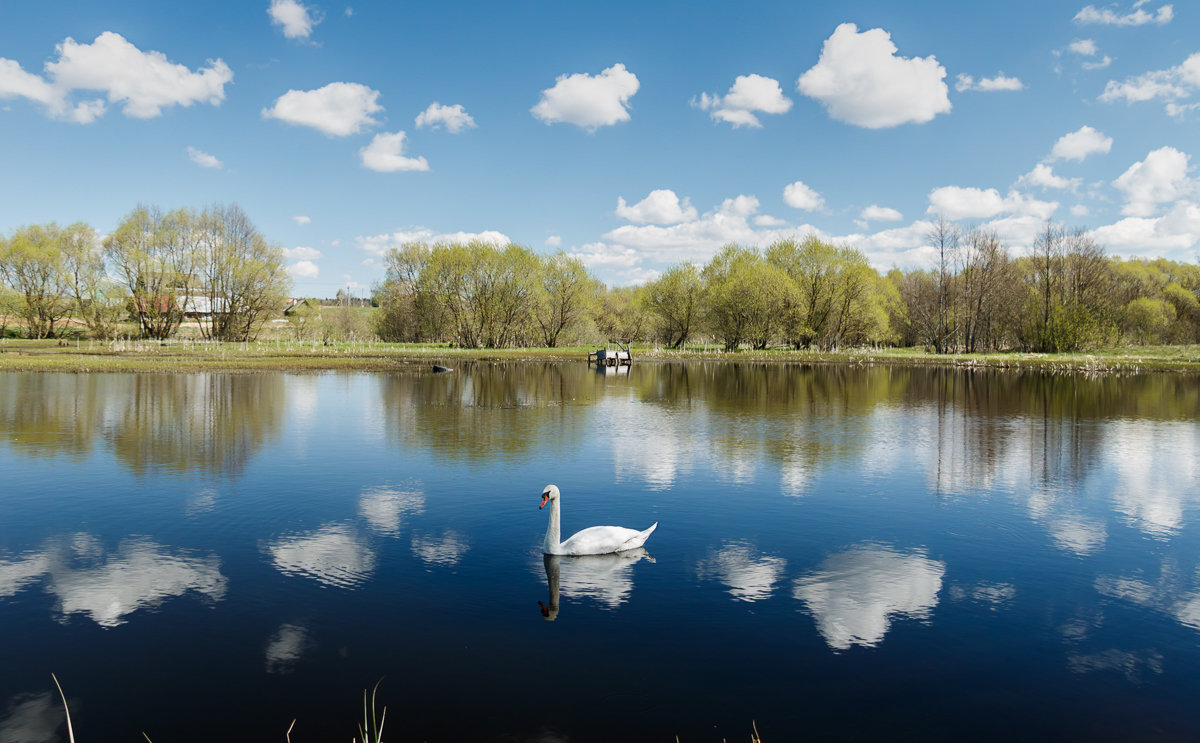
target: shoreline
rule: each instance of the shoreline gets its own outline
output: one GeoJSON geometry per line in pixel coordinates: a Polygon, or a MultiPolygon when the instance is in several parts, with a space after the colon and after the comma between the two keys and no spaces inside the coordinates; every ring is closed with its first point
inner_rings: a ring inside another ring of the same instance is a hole
{"type": "MultiPolygon", "coordinates": [[[[37,341],[6,339],[0,343],[0,372],[104,372],[189,373],[209,371],[236,373],[329,371],[405,371],[436,363],[452,367],[455,363],[586,362],[588,347],[503,349],[459,349],[440,344],[391,344],[379,342],[342,342],[326,345],[310,342],[272,340],[240,344],[205,343],[186,340],[158,341],[37,341]]],[[[725,352],[716,347],[699,345],[682,351],[634,347],[634,364],[702,361],[728,363],[919,366],[958,369],[1034,370],[1063,373],[1118,374],[1150,372],[1200,373],[1200,345],[1107,349],[1089,353],[1037,354],[1031,353],[935,354],[913,349],[857,349],[835,352],[810,352],[787,349],[725,352]]]]}

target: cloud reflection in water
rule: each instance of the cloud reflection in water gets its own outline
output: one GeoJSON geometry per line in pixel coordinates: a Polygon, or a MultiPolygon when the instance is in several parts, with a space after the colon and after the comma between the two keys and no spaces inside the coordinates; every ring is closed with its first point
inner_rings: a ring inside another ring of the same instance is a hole
{"type": "Polygon", "coordinates": [[[453,531],[447,531],[439,538],[422,535],[414,535],[411,544],[413,554],[428,565],[452,566],[458,564],[470,547],[466,537],[453,531]]]}
{"type": "Polygon", "coordinates": [[[65,721],[65,715],[58,700],[54,698],[49,691],[38,694],[19,694],[10,700],[5,711],[4,717],[0,719],[0,741],[7,743],[39,743],[58,739],[57,732],[65,721]]]}
{"type": "Polygon", "coordinates": [[[14,561],[0,562],[0,597],[10,596],[46,576],[48,580],[47,590],[58,598],[58,609],[65,616],[78,613],[85,615],[104,628],[111,628],[123,624],[129,615],[141,609],[159,606],[168,599],[193,591],[215,601],[224,597],[228,580],[220,573],[220,563],[218,557],[199,558],[173,551],[146,538],[132,538],[122,541],[114,553],[108,553],[98,538],[85,534],[77,534],[68,542],[56,540],[42,552],[14,561]]]}
{"type": "Polygon", "coordinates": [[[818,630],[831,648],[843,650],[855,645],[870,647],[878,645],[883,639],[894,616],[921,619],[927,618],[937,603],[946,564],[927,557],[921,549],[903,553],[886,546],[869,544],[854,547],[825,559],[818,570],[794,581],[793,596],[806,604],[816,621],[818,630]]]}
{"type": "Polygon", "coordinates": [[[315,646],[310,638],[308,630],[303,626],[284,622],[268,641],[265,649],[266,669],[268,673],[281,674],[290,672],[303,656],[315,646]]]}
{"type": "Polygon", "coordinates": [[[376,556],[368,544],[347,525],[334,523],[308,533],[285,536],[267,544],[264,549],[277,569],[286,575],[308,577],[328,586],[344,588],[354,588],[368,578],[376,567],[376,556]]]}
{"type": "Polygon", "coordinates": [[[399,532],[402,521],[406,516],[418,514],[424,512],[425,496],[420,491],[413,489],[402,490],[385,487],[365,489],[359,498],[358,511],[360,516],[365,519],[372,530],[388,536],[396,536],[399,532]]]}
{"type": "Polygon", "coordinates": [[[733,542],[717,550],[711,550],[706,558],[700,562],[697,568],[698,576],[702,579],[715,578],[728,587],[728,591],[737,601],[754,602],[769,598],[774,591],[777,583],[783,579],[786,562],[783,558],[761,554],[750,545],[742,542],[733,542]]]}

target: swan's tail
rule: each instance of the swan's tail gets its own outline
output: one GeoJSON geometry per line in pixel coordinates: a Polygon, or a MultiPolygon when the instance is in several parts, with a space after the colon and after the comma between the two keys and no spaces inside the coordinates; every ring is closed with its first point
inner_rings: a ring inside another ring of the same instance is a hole
{"type": "Polygon", "coordinates": [[[622,551],[636,549],[643,546],[645,542],[658,526],[658,522],[656,522],[647,529],[638,533],[623,544],[618,551],[622,551]]]}

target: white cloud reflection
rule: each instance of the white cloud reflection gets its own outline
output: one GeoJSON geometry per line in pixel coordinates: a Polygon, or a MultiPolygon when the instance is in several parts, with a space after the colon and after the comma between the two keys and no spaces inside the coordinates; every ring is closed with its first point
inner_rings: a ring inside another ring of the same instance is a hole
{"type": "Polygon", "coordinates": [[[951,586],[948,593],[952,599],[958,601],[969,599],[975,602],[984,604],[994,611],[1010,603],[1015,598],[1017,591],[1016,586],[1010,583],[982,581],[972,586],[951,586]]]}
{"type": "Polygon", "coordinates": [[[310,638],[309,631],[303,626],[284,622],[268,641],[265,650],[266,672],[276,674],[281,674],[290,672],[303,656],[312,650],[315,645],[310,638]]]}
{"type": "Polygon", "coordinates": [[[115,552],[109,553],[97,538],[86,534],[77,534],[68,543],[57,539],[43,551],[14,561],[0,562],[0,597],[10,596],[46,576],[47,591],[58,598],[57,607],[62,615],[83,614],[105,628],[120,626],[134,612],[159,606],[168,599],[194,591],[215,601],[223,598],[228,581],[220,572],[220,563],[218,557],[197,558],[178,551],[173,551],[146,538],[132,538],[122,541],[115,552]]]}
{"type": "Polygon", "coordinates": [[[1120,420],[1112,422],[1108,441],[1117,481],[1113,496],[1114,506],[1134,527],[1154,536],[1165,537],[1177,534],[1182,527],[1184,508],[1197,499],[1200,468],[1196,452],[1200,450],[1200,430],[1193,424],[1186,425],[1145,421],[1120,420]]]}
{"type": "Polygon", "coordinates": [[[1148,651],[1141,654],[1115,649],[1089,654],[1072,654],[1067,657],[1067,665],[1069,670],[1077,674],[1100,672],[1118,672],[1132,683],[1141,683],[1147,673],[1158,675],[1163,674],[1163,656],[1155,651],[1148,651]]]}
{"type": "Polygon", "coordinates": [[[1080,556],[1084,556],[1096,553],[1104,548],[1107,538],[1107,531],[1103,521],[1076,514],[1070,514],[1050,520],[1046,525],[1052,539],[1057,547],[1080,556]]]}
{"type": "Polygon", "coordinates": [[[727,587],[730,594],[738,601],[753,602],[767,599],[773,594],[777,584],[783,579],[786,566],[786,559],[760,553],[751,545],[740,542],[728,544],[719,550],[710,550],[708,556],[698,564],[697,573],[701,579],[715,578],[727,587]]]}
{"type": "Polygon", "coordinates": [[[447,531],[439,539],[423,535],[414,535],[411,542],[413,554],[428,565],[451,566],[458,564],[469,549],[469,543],[466,537],[453,531],[447,531]]]}
{"type": "Polygon", "coordinates": [[[365,519],[372,530],[390,536],[397,536],[404,516],[423,513],[425,501],[424,494],[415,489],[405,490],[379,487],[366,490],[359,497],[358,511],[360,516],[365,519]]]}
{"type": "Polygon", "coordinates": [[[632,399],[613,398],[605,401],[602,409],[608,419],[602,424],[603,430],[610,431],[617,481],[626,481],[640,477],[651,488],[664,489],[673,485],[680,472],[690,465],[693,438],[690,430],[683,427],[698,422],[695,415],[673,415],[654,406],[642,404],[632,399]]]}
{"type": "Polygon", "coordinates": [[[38,580],[50,570],[50,556],[45,553],[37,553],[14,560],[8,561],[0,560],[0,598],[13,596],[27,586],[38,580]]]}
{"type": "Polygon", "coordinates": [[[1169,560],[1162,565],[1158,579],[1153,583],[1138,577],[1100,575],[1094,582],[1095,589],[1102,595],[1120,600],[1167,615],[1189,629],[1200,631],[1200,571],[1193,575],[1189,586],[1174,562],[1169,560]]]}
{"type": "Polygon", "coordinates": [[[4,717],[0,719],[0,741],[7,743],[41,743],[45,741],[58,740],[57,732],[65,721],[65,714],[50,692],[45,692],[38,694],[20,694],[9,700],[4,717]]]}
{"type": "Polygon", "coordinates": [[[311,532],[281,537],[265,546],[264,550],[270,557],[275,567],[285,575],[311,578],[324,585],[345,588],[354,588],[368,578],[375,569],[376,557],[368,544],[346,524],[331,524],[311,532]]]}
{"type": "Polygon", "coordinates": [[[853,547],[827,558],[817,571],[794,581],[793,597],[805,603],[815,619],[819,631],[831,648],[841,651],[855,645],[874,647],[882,641],[894,616],[921,619],[927,618],[937,603],[945,568],[945,563],[928,558],[920,549],[904,553],[886,546],[867,544],[853,547]]]}

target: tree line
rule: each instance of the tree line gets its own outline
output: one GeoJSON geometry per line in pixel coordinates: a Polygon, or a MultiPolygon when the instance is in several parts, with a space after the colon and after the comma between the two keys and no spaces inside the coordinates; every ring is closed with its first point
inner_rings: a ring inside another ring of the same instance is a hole
{"type": "MultiPolygon", "coordinates": [[[[289,328],[300,337],[373,337],[396,342],[450,342],[465,348],[559,346],[614,340],[680,348],[689,343],[715,343],[726,349],[787,347],[822,351],[861,346],[918,346],[937,352],[1074,351],[1119,344],[1180,344],[1200,342],[1200,266],[1167,260],[1125,260],[1109,257],[1087,232],[1046,222],[1030,249],[1015,257],[995,232],[983,228],[965,229],[940,218],[927,235],[933,258],[927,269],[879,273],[856,247],[829,243],[815,236],[777,241],[763,248],[728,244],[705,264],[678,263],[644,286],[608,288],[594,277],[580,259],[561,251],[547,257],[522,246],[485,243],[410,243],[391,249],[385,256],[386,276],[374,289],[370,316],[346,304],[323,321],[316,301],[295,313],[289,328]]],[[[141,337],[160,339],[174,335],[186,317],[194,318],[203,338],[234,341],[255,339],[266,321],[280,314],[291,286],[280,246],[268,242],[237,205],[168,211],[140,204],[102,241],[87,224],[27,226],[0,238],[0,334],[11,318],[19,318],[29,337],[48,338],[81,328],[98,339],[127,333],[131,323],[141,337]]]]}
{"type": "Polygon", "coordinates": [[[940,218],[927,235],[935,257],[929,269],[878,273],[856,247],[833,245],[814,236],[776,241],[763,249],[730,244],[703,266],[685,262],[670,267],[658,279],[640,287],[607,288],[577,259],[562,252],[543,257],[522,246],[484,243],[410,243],[387,252],[385,280],[376,288],[376,334],[386,341],[451,342],[464,347],[554,346],[608,340],[650,342],[677,349],[690,342],[715,342],[727,350],[784,346],[796,349],[829,350],[868,345],[919,346],[938,353],[1013,350],[1040,352],[1075,351],[1118,344],[1200,343],[1200,267],[1167,260],[1124,260],[1108,257],[1088,233],[1047,222],[1027,254],[1014,257],[995,232],[981,228],[965,230],[940,218]]]}
{"type": "Polygon", "coordinates": [[[291,285],[280,246],[269,243],[237,205],[167,211],[154,206],[139,205],[102,241],[87,224],[77,223],[63,228],[54,223],[22,227],[0,240],[0,323],[7,323],[9,317],[20,317],[30,338],[60,337],[72,322],[83,326],[92,337],[111,338],[121,333],[122,324],[133,323],[142,338],[165,339],[175,333],[186,316],[194,317],[204,339],[239,341],[255,338],[265,322],[282,310],[291,285]]]}

